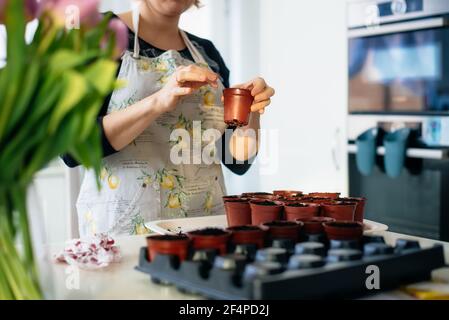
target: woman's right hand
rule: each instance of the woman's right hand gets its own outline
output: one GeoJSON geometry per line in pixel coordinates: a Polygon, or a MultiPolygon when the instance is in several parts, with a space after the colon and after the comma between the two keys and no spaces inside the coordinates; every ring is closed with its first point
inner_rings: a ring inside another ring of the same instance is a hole
{"type": "Polygon", "coordinates": [[[164,87],[153,95],[156,101],[154,106],[159,114],[160,114],[174,110],[180,98],[184,96],[190,95],[204,85],[210,85],[215,88],[217,87],[218,75],[207,68],[194,65],[190,65],[188,66],[179,66],[176,70],[169,78],[164,87]]]}

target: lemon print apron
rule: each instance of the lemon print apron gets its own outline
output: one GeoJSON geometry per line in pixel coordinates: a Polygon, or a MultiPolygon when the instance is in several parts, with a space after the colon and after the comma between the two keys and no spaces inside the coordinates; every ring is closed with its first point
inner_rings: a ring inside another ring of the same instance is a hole
{"type": "MultiPolygon", "coordinates": [[[[188,138],[203,133],[208,129],[214,128],[221,135],[225,129],[221,99],[223,86],[220,82],[218,88],[204,86],[193,95],[182,98],[174,111],[163,114],[148,127],[138,138],[122,150],[103,159],[103,168],[100,176],[102,188],[98,192],[94,171],[86,171],[77,202],[80,236],[84,237],[106,232],[112,235],[141,234],[148,232],[144,222],[152,220],[224,214],[222,196],[226,193],[221,166],[217,160],[212,164],[201,162],[174,164],[170,157],[171,148],[187,143],[187,147],[193,148],[194,144],[188,138]],[[172,138],[171,133],[177,129],[182,129],[188,134],[187,138],[172,138]]],[[[127,51],[122,58],[122,63],[118,78],[127,82],[126,87],[114,91],[108,109],[108,113],[116,112],[160,90],[178,66],[187,66],[193,63],[208,66],[205,60],[183,31],[179,31],[195,62],[183,58],[178,51],[170,50],[155,58],[140,56],[138,36],[135,36],[134,52],[127,51]]],[[[139,14],[134,13],[134,30],[138,30],[139,14]]],[[[214,149],[210,148],[209,153],[213,157],[214,149]]],[[[209,138],[208,147],[212,146],[209,138]]],[[[214,140],[220,139],[215,135],[214,140]]]]}

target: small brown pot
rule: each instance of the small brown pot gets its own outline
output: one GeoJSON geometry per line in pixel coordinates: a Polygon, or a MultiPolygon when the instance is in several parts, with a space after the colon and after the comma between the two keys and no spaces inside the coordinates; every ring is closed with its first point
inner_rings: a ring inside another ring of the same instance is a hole
{"type": "Polygon", "coordinates": [[[240,127],[248,124],[251,108],[254,98],[251,93],[251,91],[246,89],[232,88],[228,88],[223,91],[224,101],[224,121],[227,125],[240,127]]]}
{"type": "Polygon", "coordinates": [[[227,195],[229,196],[224,196],[222,197],[223,201],[238,200],[243,198],[239,195],[227,195]]]}
{"type": "Polygon", "coordinates": [[[286,203],[284,206],[284,213],[286,221],[295,221],[299,219],[304,219],[318,216],[320,212],[320,207],[318,204],[308,203],[301,203],[298,202],[294,203],[286,203]]]}
{"type": "Polygon", "coordinates": [[[299,238],[299,233],[303,225],[303,222],[281,221],[274,221],[270,222],[263,223],[263,226],[268,228],[268,235],[270,240],[279,239],[289,239],[295,242],[297,242],[299,238]]]}
{"type": "Polygon", "coordinates": [[[180,261],[184,261],[188,256],[190,244],[190,239],[185,235],[155,235],[147,237],[147,244],[148,256],[150,261],[154,260],[154,259],[157,254],[161,254],[174,255],[179,257],[180,261]]]}
{"type": "Polygon", "coordinates": [[[354,202],[357,204],[356,209],[354,216],[354,220],[363,223],[364,217],[365,208],[366,202],[366,198],[360,197],[347,197],[345,198],[340,198],[339,200],[347,202],[354,202]]]}
{"type": "Polygon", "coordinates": [[[324,233],[324,228],[323,223],[328,222],[333,222],[336,220],[335,219],[327,217],[311,217],[313,218],[301,219],[296,220],[304,223],[303,230],[305,234],[320,234],[324,233]]]}
{"type": "Polygon", "coordinates": [[[359,222],[351,221],[337,221],[333,222],[327,222],[323,223],[324,229],[327,236],[329,240],[358,240],[362,238],[363,234],[363,224],[359,222]]]}
{"type": "Polygon", "coordinates": [[[242,199],[235,200],[229,200],[224,202],[226,214],[228,225],[228,227],[240,226],[249,225],[251,224],[251,209],[248,200],[242,199]]]}
{"type": "Polygon", "coordinates": [[[228,242],[230,238],[231,233],[222,229],[216,228],[207,228],[193,231],[187,233],[188,237],[191,239],[193,248],[196,249],[214,249],[218,250],[220,255],[226,254],[228,242]]]}
{"type": "Polygon", "coordinates": [[[340,195],[342,193],[332,192],[334,193],[324,192],[313,192],[308,194],[308,197],[317,198],[324,198],[337,199],[340,195]]]}
{"type": "Polygon", "coordinates": [[[262,192],[253,192],[249,193],[242,193],[241,197],[246,198],[253,200],[261,199],[262,200],[270,200],[272,201],[277,199],[278,198],[274,195],[270,193],[262,192]]]}
{"type": "Polygon", "coordinates": [[[326,203],[331,203],[336,201],[330,198],[314,197],[303,197],[301,200],[302,203],[313,203],[317,204],[326,203]]]}
{"type": "Polygon", "coordinates": [[[321,204],[321,212],[322,216],[334,218],[337,221],[353,221],[356,209],[357,203],[353,202],[337,201],[332,203],[325,203],[321,204]]]}
{"type": "Polygon", "coordinates": [[[264,200],[250,200],[251,214],[251,225],[260,225],[266,222],[272,222],[270,221],[280,220],[283,208],[283,206],[278,203],[272,201],[264,200]]]}
{"type": "Polygon", "coordinates": [[[286,190],[276,190],[272,192],[276,196],[287,199],[292,198],[300,198],[303,194],[304,193],[300,191],[286,190]]]}
{"type": "Polygon", "coordinates": [[[266,229],[255,226],[247,225],[249,226],[240,226],[227,228],[228,231],[231,231],[231,242],[236,245],[239,244],[255,244],[259,248],[263,248],[265,243],[266,229]]]}

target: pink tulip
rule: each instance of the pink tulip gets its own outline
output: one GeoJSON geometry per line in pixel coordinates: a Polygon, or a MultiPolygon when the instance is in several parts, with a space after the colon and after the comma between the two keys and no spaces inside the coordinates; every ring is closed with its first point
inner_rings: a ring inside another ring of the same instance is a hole
{"type": "Polygon", "coordinates": [[[115,40],[114,58],[119,58],[128,47],[128,29],[126,25],[120,20],[116,18],[114,18],[109,21],[107,37],[108,38],[112,37],[110,36],[114,34],[115,40]]]}
{"type": "MultiPolygon", "coordinates": [[[[40,1],[36,0],[24,0],[25,8],[25,15],[26,21],[30,21],[34,19],[39,15],[41,6],[40,1]]],[[[6,17],[5,16],[6,7],[7,3],[11,0],[0,0],[0,24],[4,23],[6,17]]]]}
{"type": "Polygon", "coordinates": [[[102,16],[98,13],[99,0],[45,0],[45,10],[50,13],[58,24],[69,26],[77,28],[77,21],[82,25],[91,26],[98,24],[102,16]]]}

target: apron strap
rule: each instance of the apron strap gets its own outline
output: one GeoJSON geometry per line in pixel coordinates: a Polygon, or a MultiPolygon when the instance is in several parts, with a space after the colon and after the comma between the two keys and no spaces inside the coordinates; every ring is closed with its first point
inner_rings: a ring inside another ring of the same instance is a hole
{"type": "Polygon", "coordinates": [[[140,48],[138,32],[139,32],[140,11],[140,1],[133,1],[132,4],[132,20],[134,32],[134,47],[133,58],[138,59],[140,56],[140,48]]]}
{"type": "Polygon", "coordinates": [[[190,40],[187,35],[183,30],[180,30],[180,33],[183,39],[193,58],[196,63],[201,63],[207,65],[208,65],[204,58],[190,40]]]}

